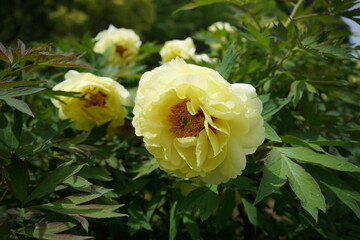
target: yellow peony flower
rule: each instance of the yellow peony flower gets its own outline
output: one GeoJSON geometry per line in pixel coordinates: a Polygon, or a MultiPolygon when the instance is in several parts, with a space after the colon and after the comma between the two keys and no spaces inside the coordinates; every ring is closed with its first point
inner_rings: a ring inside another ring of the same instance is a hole
{"type": "Polygon", "coordinates": [[[89,130],[95,126],[98,126],[112,120],[110,127],[116,127],[124,124],[124,119],[128,112],[124,106],[130,105],[130,94],[122,85],[110,78],[104,77],[99,77],[90,73],[80,73],[71,69],[65,76],[65,81],[62,82],[54,86],[53,90],[80,92],[80,98],[68,97],[62,96],[58,98],[64,103],[54,99],[51,100],[56,107],[59,108],[59,115],[61,119],[70,119],[75,122],[75,128],[82,130],[89,130]]]}
{"type": "Polygon", "coordinates": [[[161,59],[162,57],[162,62],[168,62],[176,58],[176,57],[180,57],[184,59],[189,59],[194,57],[196,49],[193,40],[189,37],[184,40],[175,40],[167,41],[160,51],[161,59]]]}
{"type": "Polygon", "coordinates": [[[112,47],[110,51],[108,62],[117,65],[122,65],[133,61],[138,52],[141,42],[139,37],[133,30],[129,29],[121,28],[117,28],[112,25],[110,25],[108,29],[103,31],[99,32],[95,39],[97,41],[93,48],[94,52],[102,54],[109,48],[112,47]]]}
{"type": "Polygon", "coordinates": [[[248,84],[231,84],[224,80],[218,72],[208,68],[185,63],[182,59],[178,58],[170,62],[143,74],[140,81],[135,102],[133,124],[137,136],[143,136],[145,145],[149,152],[155,156],[161,169],[184,178],[199,177],[206,183],[217,184],[224,182],[241,174],[246,164],[246,159],[245,155],[254,153],[256,149],[264,140],[263,118],[261,117],[262,105],[253,87],[248,84]]]}

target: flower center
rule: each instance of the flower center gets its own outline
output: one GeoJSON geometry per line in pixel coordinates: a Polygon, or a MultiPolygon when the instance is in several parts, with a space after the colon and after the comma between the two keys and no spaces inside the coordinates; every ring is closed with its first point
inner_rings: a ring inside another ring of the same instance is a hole
{"type": "Polygon", "coordinates": [[[98,106],[102,107],[105,105],[107,96],[106,94],[100,91],[96,92],[98,93],[93,93],[87,92],[81,96],[86,101],[85,106],[85,107],[98,106]]]}
{"type": "Polygon", "coordinates": [[[170,124],[170,132],[174,133],[177,138],[192,137],[197,137],[201,131],[205,128],[204,125],[205,118],[203,112],[200,110],[197,114],[193,115],[190,114],[187,109],[187,104],[186,106],[187,101],[183,101],[171,107],[170,112],[168,116],[168,120],[170,124]]]}
{"type": "Polygon", "coordinates": [[[122,58],[123,56],[123,55],[126,50],[126,48],[120,45],[116,45],[116,51],[122,58]]]}

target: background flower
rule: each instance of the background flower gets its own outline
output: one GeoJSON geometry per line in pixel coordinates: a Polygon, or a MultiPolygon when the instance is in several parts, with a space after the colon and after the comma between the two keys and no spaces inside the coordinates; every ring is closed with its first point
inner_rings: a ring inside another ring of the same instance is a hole
{"type": "Polygon", "coordinates": [[[214,23],[208,27],[208,30],[212,32],[220,31],[224,30],[230,33],[235,33],[236,29],[236,28],[231,25],[231,24],[227,22],[223,22],[219,21],[214,23]]]}
{"type": "Polygon", "coordinates": [[[112,120],[110,126],[115,127],[123,125],[124,119],[128,112],[124,106],[129,105],[130,103],[130,94],[122,85],[110,78],[104,77],[99,77],[90,73],[80,73],[71,69],[65,76],[65,80],[54,87],[53,90],[80,92],[80,98],[68,97],[58,97],[62,102],[52,99],[53,104],[59,109],[59,115],[61,119],[70,119],[75,122],[75,128],[82,130],[90,130],[92,127],[101,125],[112,120]]]}
{"type": "Polygon", "coordinates": [[[133,61],[138,52],[141,42],[139,37],[133,30],[129,29],[121,28],[117,28],[112,25],[110,25],[108,29],[103,31],[99,32],[95,39],[97,41],[95,45],[93,50],[98,53],[104,53],[108,48],[112,47],[110,51],[109,57],[108,61],[113,64],[122,65],[133,61]]]}
{"type": "Polygon", "coordinates": [[[183,178],[200,176],[207,183],[216,184],[227,181],[241,174],[245,167],[246,161],[245,155],[253,153],[264,140],[263,120],[261,116],[262,102],[258,99],[254,88],[248,84],[230,84],[217,72],[211,69],[190,64],[186,64],[182,59],[177,58],[169,63],[144,74],[141,79],[135,102],[133,123],[137,135],[144,137],[145,146],[157,159],[161,168],[166,171],[174,173],[183,178]]]}
{"type": "Polygon", "coordinates": [[[177,57],[180,57],[184,59],[189,59],[193,57],[194,57],[196,49],[193,40],[189,37],[184,40],[175,40],[167,41],[164,45],[160,51],[160,54],[163,62],[168,62],[177,57]]]}

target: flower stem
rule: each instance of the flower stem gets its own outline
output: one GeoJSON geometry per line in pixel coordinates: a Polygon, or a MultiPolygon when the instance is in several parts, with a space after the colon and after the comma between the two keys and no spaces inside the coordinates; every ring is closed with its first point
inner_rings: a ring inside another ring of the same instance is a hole
{"type": "Polygon", "coordinates": [[[246,6],[246,5],[239,2],[235,0],[230,0],[230,2],[236,5],[242,9],[249,14],[255,23],[258,29],[259,30],[261,31],[262,29],[261,25],[260,25],[258,20],[257,20],[256,16],[253,11],[246,6]]]}
{"type": "Polygon", "coordinates": [[[295,6],[294,7],[291,13],[284,26],[286,27],[284,28],[288,27],[288,26],[294,18],[294,17],[296,14],[300,6],[304,1],[305,0],[299,0],[295,6]]]}

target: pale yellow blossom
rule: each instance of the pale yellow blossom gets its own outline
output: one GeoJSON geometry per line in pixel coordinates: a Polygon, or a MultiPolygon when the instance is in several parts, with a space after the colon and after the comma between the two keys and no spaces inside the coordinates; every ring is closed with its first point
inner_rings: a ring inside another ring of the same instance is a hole
{"type": "Polygon", "coordinates": [[[193,40],[189,37],[184,40],[175,40],[167,41],[164,45],[160,51],[161,59],[162,57],[162,62],[168,62],[176,58],[176,57],[180,57],[184,59],[189,59],[194,57],[196,49],[193,40]]]}
{"type": "Polygon", "coordinates": [[[112,127],[120,126],[124,124],[124,119],[128,112],[124,106],[130,105],[130,94],[122,85],[110,78],[104,77],[99,77],[90,73],[80,73],[71,69],[65,76],[65,80],[53,87],[54,92],[58,90],[72,92],[79,92],[79,98],[60,96],[59,98],[62,102],[52,99],[53,104],[59,109],[59,117],[62,119],[70,119],[75,122],[75,128],[82,130],[90,130],[92,127],[101,125],[109,121],[112,121],[110,125],[112,127]]]}
{"type": "Polygon", "coordinates": [[[235,33],[236,29],[236,28],[229,23],[227,22],[223,22],[219,21],[214,23],[208,27],[208,30],[212,32],[220,31],[224,30],[230,33],[235,33]]]}
{"type": "Polygon", "coordinates": [[[141,45],[141,41],[139,37],[133,30],[129,29],[121,28],[117,28],[110,24],[109,28],[98,33],[96,37],[95,36],[96,43],[93,48],[94,52],[102,54],[108,49],[111,48],[110,50],[108,62],[112,64],[118,65],[122,65],[127,63],[132,62],[137,55],[141,45]]]}
{"type": "Polygon", "coordinates": [[[206,183],[217,184],[224,182],[241,174],[246,164],[246,159],[245,155],[254,153],[257,148],[264,140],[263,118],[261,116],[262,104],[258,97],[254,88],[248,84],[230,84],[217,72],[211,69],[190,64],[186,64],[182,59],[178,58],[170,62],[143,74],[140,81],[135,102],[133,123],[136,135],[142,136],[148,151],[155,156],[161,169],[184,178],[199,177],[206,183]]]}

